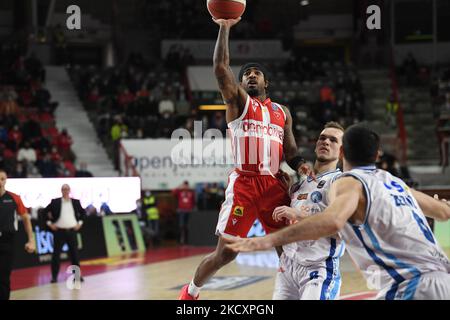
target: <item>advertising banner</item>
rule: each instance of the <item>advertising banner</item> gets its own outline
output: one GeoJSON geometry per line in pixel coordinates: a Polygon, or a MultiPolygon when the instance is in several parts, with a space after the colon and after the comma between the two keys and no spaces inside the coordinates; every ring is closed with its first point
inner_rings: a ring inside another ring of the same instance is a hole
{"type": "MultiPolygon", "coordinates": [[[[130,158],[135,168],[141,177],[143,189],[164,190],[169,190],[178,187],[183,181],[188,180],[191,185],[198,183],[227,183],[228,176],[233,167],[233,161],[231,151],[231,143],[228,139],[218,138],[213,141],[206,139],[189,139],[181,141],[174,139],[128,139],[122,140],[122,146],[126,151],[130,158]]],[[[123,160],[120,166],[125,166],[123,160]]]]}

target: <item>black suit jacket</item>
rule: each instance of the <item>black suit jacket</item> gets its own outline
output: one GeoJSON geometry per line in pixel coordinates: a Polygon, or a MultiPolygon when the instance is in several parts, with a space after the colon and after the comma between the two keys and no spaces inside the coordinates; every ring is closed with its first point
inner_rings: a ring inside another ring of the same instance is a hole
{"type": "MultiPolygon", "coordinates": [[[[49,205],[44,209],[48,220],[54,223],[59,219],[61,212],[61,210],[62,198],[55,198],[57,199],[52,199],[49,205]]],[[[77,221],[84,220],[86,216],[86,211],[82,207],[79,200],[75,199],[71,199],[75,214],[75,217],[77,221]]]]}

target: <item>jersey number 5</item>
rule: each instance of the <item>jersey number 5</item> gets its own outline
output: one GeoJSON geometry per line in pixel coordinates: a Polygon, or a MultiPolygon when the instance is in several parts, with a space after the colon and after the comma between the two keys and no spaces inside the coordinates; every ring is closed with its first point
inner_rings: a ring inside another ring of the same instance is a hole
{"type": "Polygon", "coordinates": [[[435,244],[435,242],[434,237],[432,232],[429,228],[424,222],[421,218],[416,212],[412,211],[412,214],[417,223],[418,223],[419,227],[423,233],[427,240],[428,240],[432,243],[435,244]]]}

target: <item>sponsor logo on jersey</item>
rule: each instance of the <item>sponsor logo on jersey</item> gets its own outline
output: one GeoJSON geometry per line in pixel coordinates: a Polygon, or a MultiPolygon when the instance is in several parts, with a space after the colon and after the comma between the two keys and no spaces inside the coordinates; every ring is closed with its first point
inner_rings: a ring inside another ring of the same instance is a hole
{"type": "Polygon", "coordinates": [[[318,191],[316,191],[311,194],[311,200],[315,203],[319,203],[322,199],[322,194],[318,191]]]}
{"type": "Polygon", "coordinates": [[[318,189],[324,188],[322,187],[325,185],[326,181],[324,180],[322,180],[318,183],[317,188],[318,189]]]}
{"type": "Polygon", "coordinates": [[[308,196],[308,193],[303,193],[305,194],[299,194],[297,197],[298,200],[306,200],[308,196]]]}
{"type": "Polygon", "coordinates": [[[274,111],[278,111],[278,105],[274,103],[272,103],[272,110],[274,111]]]}
{"type": "Polygon", "coordinates": [[[233,218],[232,220],[232,224],[235,225],[237,223],[237,219],[233,218]]]}
{"type": "Polygon", "coordinates": [[[265,135],[278,137],[281,141],[283,141],[284,135],[284,129],[277,125],[271,123],[267,125],[264,124],[264,122],[256,120],[248,121],[244,120],[242,126],[242,130],[246,133],[255,133],[258,137],[262,137],[265,135]]]}
{"type": "Polygon", "coordinates": [[[244,207],[238,206],[236,206],[233,212],[233,215],[239,216],[243,216],[244,212],[244,207]]]}

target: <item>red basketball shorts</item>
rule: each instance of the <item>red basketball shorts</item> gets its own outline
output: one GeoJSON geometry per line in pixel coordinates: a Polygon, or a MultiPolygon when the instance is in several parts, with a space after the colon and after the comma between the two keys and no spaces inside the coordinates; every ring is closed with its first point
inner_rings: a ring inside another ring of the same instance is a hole
{"type": "Polygon", "coordinates": [[[221,207],[219,218],[216,230],[216,235],[229,235],[242,237],[246,237],[255,220],[258,218],[267,234],[286,226],[286,221],[275,222],[272,217],[273,210],[279,206],[290,205],[290,199],[285,186],[280,180],[270,175],[257,175],[253,176],[243,175],[235,171],[230,174],[224,202],[221,207]]]}

